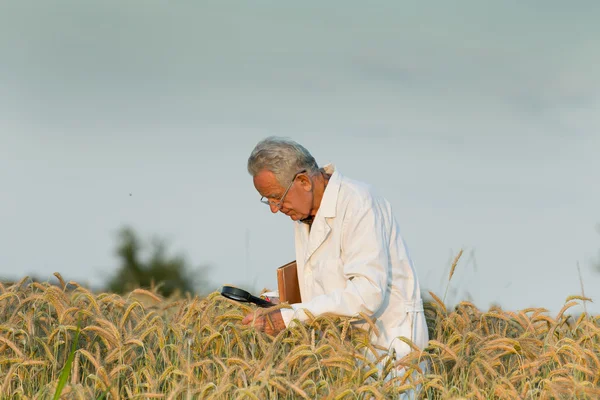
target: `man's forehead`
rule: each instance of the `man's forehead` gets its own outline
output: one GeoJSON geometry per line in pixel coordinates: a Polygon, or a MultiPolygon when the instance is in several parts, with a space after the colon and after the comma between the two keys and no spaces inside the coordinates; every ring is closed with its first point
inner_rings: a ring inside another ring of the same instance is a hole
{"type": "Polygon", "coordinates": [[[262,184],[269,185],[279,185],[279,183],[274,173],[268,170],[262,170],[254,177],[254,181],[262,184]]]}
{"type": "Polygon", "coordinates": [[[282,188],[272,171],[264,170],[257,174],[254,178],[254,184],[257,190],[265,196],[277,194],[281,191],[282,188]]]}

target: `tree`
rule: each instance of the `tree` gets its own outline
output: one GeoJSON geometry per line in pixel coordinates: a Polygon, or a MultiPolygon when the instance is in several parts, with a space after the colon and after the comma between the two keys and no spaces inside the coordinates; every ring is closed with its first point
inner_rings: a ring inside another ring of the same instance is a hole
{"type": "Polygon", "coordinates": [[[166,297],[171,296],[178,293],[182,295],[186,293],[197,294],[205,283],[203,278],[206,274],[207,267],[201,267],[193,269],[188,265],[187,260],[181,255],[167,256],[165,241],[161,239],[153,239],[150,243],[150,255],[143,261],[142,254],[146,247],[130,227],[124,227],[118,232],[119,242],[116,251],[117,257],[121,260],[121,264],[116,274],[107,282],[107,290],[121,294],[126,293],[136,288],[146,288],[157,287],[157,292],[166,297]]]}

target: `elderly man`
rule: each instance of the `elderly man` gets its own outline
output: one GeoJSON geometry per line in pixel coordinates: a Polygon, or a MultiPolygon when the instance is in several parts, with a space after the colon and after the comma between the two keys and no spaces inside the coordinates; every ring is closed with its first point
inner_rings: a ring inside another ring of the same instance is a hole
{"type": "Polygon", "coordinates": [[[242,322],[273,335],[284,329],[294,320],[303,321],[308,318],[302,310],[308,310],[314,317],[327,313],[350,317],[363,313],[376,320],[379,336],[371,338],[374,343],[390,350],[395,349],[398,358],[411,351],[410,347],[397,337],[409,337],[420,349],[427,345],[428,335],[418,279],[388,201],[367,185],[344,176],[330,164],[320,168],[311,154],[301,144],[282,138],[270,137],[258,143],[248,159],[248,170],[264,204],[268,205],[273,213],[282,212],[294,221],[297,270],[302,302],[270,313],[272,324],[265,323],[264,310],[247,315],[242,322]]]}

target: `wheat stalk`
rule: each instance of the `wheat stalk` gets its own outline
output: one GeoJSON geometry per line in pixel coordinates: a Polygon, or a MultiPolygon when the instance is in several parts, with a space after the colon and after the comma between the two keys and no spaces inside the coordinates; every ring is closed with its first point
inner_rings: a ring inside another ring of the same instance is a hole
{"type": "Polygon", "coordinates": [[[463,253],[463,249],[462,248],[454,259],[451,266],[447,283],[446,288],[443,299],[444,304],[446,302],[445,301],[451,279],[454,274],[457,265],[459,260],[463,253]]]}

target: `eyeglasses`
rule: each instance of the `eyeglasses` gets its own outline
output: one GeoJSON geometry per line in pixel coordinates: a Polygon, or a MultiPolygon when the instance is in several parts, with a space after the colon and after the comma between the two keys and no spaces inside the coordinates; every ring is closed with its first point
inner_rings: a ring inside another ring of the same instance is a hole
{"type": "Polygon", "coordinates": [[[261,197],[260,201],[264,204],[271,206],[275,206],[278,210],[280,209],[285,197],[293,184],[295,180],[298,176],[299,175],[306,172],[305,168],[295,174],[293,178],[285,191],[281,197],[277,202],[274,202],[264,197],[265,196],[261,197]]]}

